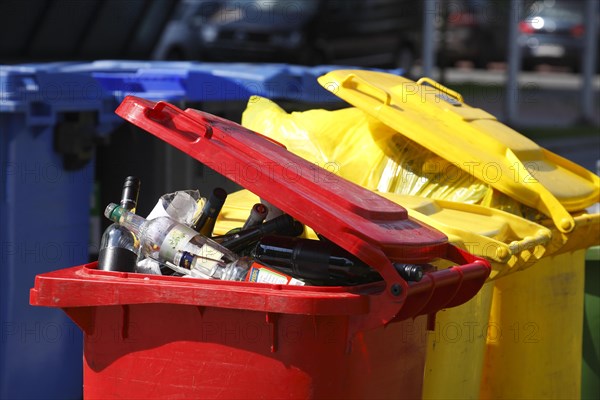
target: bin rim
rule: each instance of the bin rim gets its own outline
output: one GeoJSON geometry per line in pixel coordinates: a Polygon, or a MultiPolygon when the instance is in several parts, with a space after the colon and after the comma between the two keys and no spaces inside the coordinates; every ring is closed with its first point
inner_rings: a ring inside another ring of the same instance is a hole
{"type": "Polygon", "coordinates": [[[383,281],[359,286],[341,287],[300,286],[162,276],[97,270],[97,262],[90,263],[37,275],[34,286],[30,291],[30,305],[63,308],[82,329],[86,330],[87,322],[79,320],[85,314],[77,312],[90,307],[113,306],[125,306],[137,304],[173,304],[195,306],[202,312],[207,307],[263,312],[269,315],[290,314],[344,316],[349,318],[348,338],[352,338],[356,333],[385,325],[391,322],[435,313],[441,308],[458,306],[472,298],[483,284],[489,273],[489,264],[482,260],[474,259],[471,263],[426,274],[420,282],[411,283],[405,296],[401,302],[390,301],[383,281]]]}

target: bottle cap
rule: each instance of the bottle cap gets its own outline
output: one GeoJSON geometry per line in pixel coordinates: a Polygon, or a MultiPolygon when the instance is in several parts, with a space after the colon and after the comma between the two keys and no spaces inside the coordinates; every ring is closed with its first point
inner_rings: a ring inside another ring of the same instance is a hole
{"type": "Polygon", "coordinates": [[[110,203],[106,208],[104,213],[105,217],[115,222],[119,222],[119,221],[122,216],[123,212],[123,208],[120,206],[114,203],[110,203]]]}

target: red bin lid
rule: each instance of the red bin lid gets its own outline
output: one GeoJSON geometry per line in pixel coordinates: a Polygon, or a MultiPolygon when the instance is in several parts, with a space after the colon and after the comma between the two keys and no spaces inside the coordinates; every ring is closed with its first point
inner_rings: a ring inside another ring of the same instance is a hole
{"type": "Polygon", "coordinates": [[[234,122],[194,109],[181,110],[166,102],[154,102],[129,95],[115,111],[118,115],[170,144],[264,199],[329,239],[381,272],[382,256],[391,262],[422,263],[444,256],[447,238],[444,234],[409,217],[407,211],[399,205],[330,172],[290,152],[283,146],[234,122]]]}

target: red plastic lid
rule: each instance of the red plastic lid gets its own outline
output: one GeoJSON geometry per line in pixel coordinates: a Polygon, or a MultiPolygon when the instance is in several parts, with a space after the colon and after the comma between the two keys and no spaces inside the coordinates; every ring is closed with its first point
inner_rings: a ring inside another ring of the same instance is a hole
{"type": "Polygon", "coordinates": [[[447,238],[444,234],[409,217],[405,208],[338,176],[295,155],[276,143],[231,121],[193,109],[181,110],[165,102],[153,102],[129,95],[115,112],[123,118],[156,136],[261,197],[355,255],[376,269],[381,269],[382,254],[391,262],[422,263],[444,256],[447,238]]]}

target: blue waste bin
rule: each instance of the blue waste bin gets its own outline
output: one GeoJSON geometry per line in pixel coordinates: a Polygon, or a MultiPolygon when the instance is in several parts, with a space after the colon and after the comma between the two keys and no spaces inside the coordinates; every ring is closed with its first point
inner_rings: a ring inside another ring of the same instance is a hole
{"type": "MultiPolygon", "coordinates": [[[[103,60],[87,63],[63,63],[56,66],[63,72],[88,74],[94,78],[102,90],[112,93],[120,101],[128,94],[156,100],[161,99],[172,101],[184,100],[192,102],[209,101],[247,100],[250,96],[255,95],[276,99],[315,103],[322,102],[342,103],[340,99],[328,90],[323,89],[317,81],[318,77],[332,70],[346,67],[330,65],[309,67],[296,65],[267,63],[213,63],[154,61],[150,62],[136,61],[103,60]]],[[[385,72],[401,74],[402,69],[392,69],[385,72]]]]}
{"type": "Polygon", "coordinates": [[[0,353],[0,398],[80,398],[82,391],[82,339],[78,328],[60,313],[29,306],[27,291],[36,274],[70,263],[88,261],[89,209],[94,173],[93,143],[96,136],[107,134],[119,121],[112,114],[113,102],[95,90],[97,86],[92,77],[47,71],[34,66],[1,67],[0,72],[0,266],[0,298],[1,330],[0,353]]]}
{"type": "Polygon", "coordinates": [[[61,62],[0,67],[0,274],[0,317],[1,329],[0,352],[0,398],[80,398],[82,391],[82,342],[80,330],[61,311],[29,306],[29,290],[36,275],[68,265],[81,265],[89,258],[90,207],[95,177],[95,145],[100,139],[109,137],[122,122],[113,112],[125,96],[131,94],[153,100],[200,102],[246,100],[252,95],[301,102],[340,102],[339,98],[320,87],[315,78],[337,67],[333,66],[306,67],[283,64],[232,64],[181,62],[107,61],[89,62],[61,62]]]}

